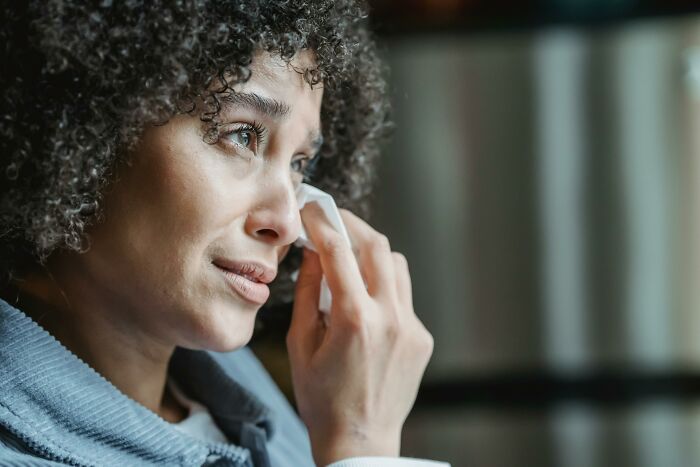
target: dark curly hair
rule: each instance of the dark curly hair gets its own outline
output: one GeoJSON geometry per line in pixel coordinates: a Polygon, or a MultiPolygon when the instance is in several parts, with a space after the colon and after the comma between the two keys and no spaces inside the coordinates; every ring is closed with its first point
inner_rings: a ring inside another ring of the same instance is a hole
{"type": "Polygon", "coordinates": [[[322,122],[324,142],[312,182],[335,196],[341,205],[363,212],[379,141],[386,134],[388,109],[383,72],[375,47],[366,27],[366,7],[352,0],[264,0],[80,1],[58,0],[18,2],[0,0],[5,18],[0,25],[0,90],[0,239],[0,270],[8,276],[24,262],[41,263],[56,249],[83,250],[90,246],[84,230],[100,218],[101,193],[110,180],[115,164],[123,160],[148,125],[164,123],[178,113],[196,113],[208,129],[205,138],[216,139],[220,96],[236,84],[249,79],[252,56],[261,49],[289,61],[303,48],[315,51],[318,67],[301,71],[310,85],[323,85],[322,122]]]}

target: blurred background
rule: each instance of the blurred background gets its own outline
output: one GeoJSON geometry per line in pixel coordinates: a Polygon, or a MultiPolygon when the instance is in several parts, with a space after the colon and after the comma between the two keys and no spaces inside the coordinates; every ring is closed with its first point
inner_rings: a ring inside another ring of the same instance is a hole
{"type": "MultiPolygon", "coordinates": [[[[389,68],[396,128],[379,170],[372,223],[389,236],[395,249],[407,255],[413,273],[415,310],[435,337],[435,351],[414,409],[404,430],[403,455],[450,461],[453,466],[668,467],[700,466],[700,2],[675,0],[375,0],[370,15],[389,68]]],[[[265,345],[264,334],[252,344],[285,386],[286,355],[265,345]]]]}

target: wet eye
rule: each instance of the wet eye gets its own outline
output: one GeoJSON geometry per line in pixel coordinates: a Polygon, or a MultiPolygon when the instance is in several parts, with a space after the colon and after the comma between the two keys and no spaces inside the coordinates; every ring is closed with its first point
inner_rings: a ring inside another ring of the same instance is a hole
{"type": "Polygon", "coordinates": [[[266,130],[263,126],[255,122],[251,124],[246,123],[232,129],[221,136],[223,141],[227,146],[232,144],[240,148],[245,148],[255,153],[257,153],[264,141],[266,130]]]}
{"type": "Polygon", "coordinates": [[[255,135],[253,131],[248,129],[241,129],[227,134],[226,137],[229,141],[233,143],[244,147],[249,148],[253,141],[254,141],[255,135]]]}

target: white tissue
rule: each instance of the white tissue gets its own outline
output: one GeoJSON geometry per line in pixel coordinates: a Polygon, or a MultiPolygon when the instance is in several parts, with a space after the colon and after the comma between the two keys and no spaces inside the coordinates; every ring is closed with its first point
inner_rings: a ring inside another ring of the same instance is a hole
{"type": "MultiPolygon", "coordinates": [[[[351,246],[350,240],[335,202],[332,196],[314,187],[307,184],[300,184],[296,192],[299,209],[302,209],[307,203],[316,202],[321,208],[331,224],[343,237],[347,242],[351,246]]],[[[325,313],[330,311],[332,300],[332,296],[324,276],[321,283],[321,290],[319,300],[319,310],[325,313]]],[[[302,231],[299,238],[294,244],[299,247],[305,247],[315,251],[316,250],[302,225],[302,231]]]]}

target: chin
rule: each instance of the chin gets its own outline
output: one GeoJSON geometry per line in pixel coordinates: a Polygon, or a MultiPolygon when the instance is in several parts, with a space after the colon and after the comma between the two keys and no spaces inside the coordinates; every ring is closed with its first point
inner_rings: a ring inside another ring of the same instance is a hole
{"type": "Polygon", "coordinates": [[[257,306],[254,310],[241,304],[237,306],[230,303],[220,303],[211,306],[206,319],[196,325],[195,347],[204,350],[219,352],[229,352],[247,345],[252,338],[257,314],[257,306]]]}

